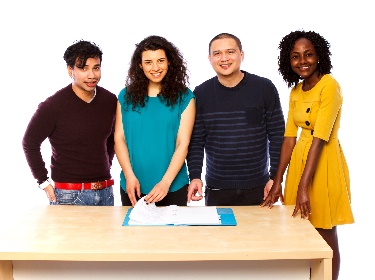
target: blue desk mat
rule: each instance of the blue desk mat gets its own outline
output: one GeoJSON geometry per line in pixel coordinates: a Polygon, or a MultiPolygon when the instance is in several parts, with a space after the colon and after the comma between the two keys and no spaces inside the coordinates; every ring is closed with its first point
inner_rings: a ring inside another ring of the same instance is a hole
{"type": "MultiPolygon", "coordinates": [[[[217,225],[206,225],[209,226],[236,226],[237,224],[233,210],[230,208],[217,208],[217,212],[220,216],[221,222],[221,224],[217,225]]],[[[156,226],[154,225],[129,225],[129,216],[133,208],[130,208],[127,212],[123,222],[122,226],[156,226]]],[[[180,226],[182,225],[167,224],[169,225],[161,225],[164,226],[180,226]]],[[[197,225],[192,225],[184,224],[184,225],[181,226],[195,226],[197,225]]],[[[205,225],[201,225],[199,226],[203,226],[205,225]]]]}

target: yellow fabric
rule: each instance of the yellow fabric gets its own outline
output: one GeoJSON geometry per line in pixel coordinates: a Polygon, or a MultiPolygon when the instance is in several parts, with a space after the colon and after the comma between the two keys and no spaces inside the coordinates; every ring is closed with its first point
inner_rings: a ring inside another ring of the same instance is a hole
{"type": "Polygon", "coordinates": [[[346,160],[338,138],[338,132],[340,124],[342,97],[340,86],[332,76],[327,74],[323,76],[319,82],[309,91],[303,92],[301,82],[291,91],[289,103],[289,109],[285,133],[284,137],[297,137],[299,132],[299,137],[296,145],[293,151],[286,178],[284,194],[284,204],[295,205],[298,185],[304,169],[308,153],[312,143],[313,137],[317,137],[326,141],[322,149],[314,176],[309,186],[309,192],[311,208],[311,212],[310,221],[315,228],[331,229],[335,225],[355,223],[351,207],[351,200],[349,172],[346,160]]]}

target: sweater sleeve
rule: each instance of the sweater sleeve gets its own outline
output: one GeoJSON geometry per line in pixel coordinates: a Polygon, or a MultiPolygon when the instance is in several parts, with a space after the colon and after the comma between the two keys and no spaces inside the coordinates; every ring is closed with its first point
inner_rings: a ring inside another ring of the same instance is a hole
{"type": "Polygon", "coordinates": [[[197,108],[195,121],[191,139],[189,146],[187,158],[187,163],[189,175],[189,180],[198,179],[202,179],[201,176],[203,164],[206,133],[204,123],[202,111],[202,107],[199,106],[199,100],[196,96],[196,106],[197,108]]]}
{"type": "Polygon", "coordinates": [[[54,115],[52,109],[48,104],[48,100],[39,104],[38,108],[32,117],[28,125],[22,140],[22,144],[26,159],[33,175],[35,179],[39,182],[45,181],[48,176],[48,172],[45,166],[45,163],[42,157],[41,150],[41,145],[48,136],[53,132],[54,126],[54,115]]]}
{"type": "Polygon", "coordinates": [[[275,176],[276,172],[278,166],[282,143],[285,130],[285,122],[279,96],[277,90],[273,85],[273,93],[269,99],[268,97],[266,112],[267,110],[267,116],[266,120],[267,122],[267,131],[269,142],[270,171],[269,169],[271,180],[275,176]]]}

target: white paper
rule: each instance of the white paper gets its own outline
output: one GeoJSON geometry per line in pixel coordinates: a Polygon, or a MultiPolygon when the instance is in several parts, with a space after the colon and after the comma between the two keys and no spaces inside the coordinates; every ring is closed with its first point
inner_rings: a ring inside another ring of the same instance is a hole
{"type": "Polygon", "coordinates": [[[178,225],[220,225],[221,223],[220,217],[217,212],[216,206],[191,206],[189,207],[178,207],[176,215],[177,217],[176,222],[173,224],[178,225]]]}
{"type": "Polygon", "coordinates": [[[175,205],[172,205],[164,207],[158,207],[153,203],[148,204],[145,202],[143,197],[136,203],[129,216],[129,225],[221,225],[220,217],[217,213],[217,210],[215,206],[199,206],[179,207],[175,205]]]}
{"type": "Polygon", "coordinates": [[[173,219],[174,211],[173,206],[163,207],[158,207],[153,203],[147,204],[144,200],[143,196],[136,204],[132,210],[129,216],[129,225],[141,224],[154,225],[165,225],[170,223],[173,219]]]}

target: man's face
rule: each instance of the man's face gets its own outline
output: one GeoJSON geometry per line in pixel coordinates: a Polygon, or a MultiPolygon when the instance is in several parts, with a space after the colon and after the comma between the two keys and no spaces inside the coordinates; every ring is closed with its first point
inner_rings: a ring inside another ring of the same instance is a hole
{"type": "Polygon", "coordinates": [[[88,58],[84,66],[80,68],[76,66],[79,65],[79,61],[77,59],[75,65],[73,69],[68,66],[68,72],[73,80],[72,84],[75,91],[77,90],[81,92],[93,92],[101,77],[101,62],[99,58],[88,58]]]}
{"type": "Polygon", "coordinates": [[[211,45],[209,59],[212,66],[214,70],[218,76],[230,76],[239,73],[241,64],[244,54],[239,48],[234,39],[230,38],[224,38],[213,41],[211,45]]]}

